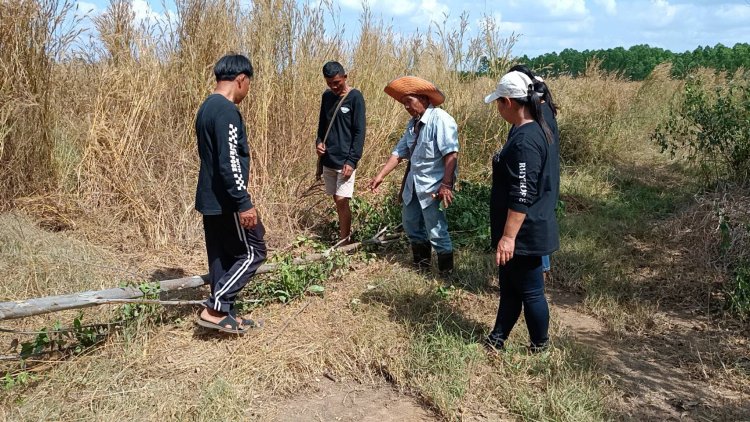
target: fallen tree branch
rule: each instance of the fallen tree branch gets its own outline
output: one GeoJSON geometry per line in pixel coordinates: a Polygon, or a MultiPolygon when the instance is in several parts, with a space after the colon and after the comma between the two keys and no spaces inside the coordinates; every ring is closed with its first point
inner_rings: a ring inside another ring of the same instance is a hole
{"type": "MultiPolygon", "coordinates": [[[[108,303],[131,303],[132,300],[144,297],[144,293],[137,287],[129,286],[130,287],[113,288],[102,290],[94,290],[77,293],[15,301],[0,302],[0,320],[14,319],[60,311],[90,307],[108,303]]],[[[159,292],[166,292],[199,287],[208,282],[208,275],[202,275],[159,281],[159,292]]],[[[371,239],[337,248],[334,250],[346,253],[354,251],[366,244],[384,244],[384,239],[379,237],[384,230],[371,239]]],[[[329,256],[332,250],[330,249],[323,253],[310,254],[305,256],[296,258],[291,262],[295,265],[303,265],[321,260],[329,256]]],[[[277,264],[264,264],[255,273],[262,274],[272,272],[276,269],[277,264]]],[[[161,301],[151,302],[140,300],[135,303],[158,303],[161,301]]],[[[176,301],[192,305],[194,301],[176,301]]]]}
{"type": "MultiPolygon", "coordinates": [[[[169,300],[147,299],[95,299],[96,304],[126,303],[127,304],[151,304],[180,306],[183,305],[203,305],[206,301],[205,299],[201,300],[169,300]]],[[[259,299],[257,300],[239,300],[235,302],[236,305],[243,304],[254,304],[261,303],[264,301],[259,299]]]]}

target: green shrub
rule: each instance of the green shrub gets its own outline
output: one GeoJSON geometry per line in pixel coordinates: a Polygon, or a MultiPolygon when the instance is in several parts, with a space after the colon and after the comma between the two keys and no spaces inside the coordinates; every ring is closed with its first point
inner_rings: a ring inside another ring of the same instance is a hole
{"type": "Polygon", "coordinates": [[[447,219],[453,242],[461,246],[471,246],[482,249],[488,247],[490,241],[489,208],[491,187],[489,185],[465,181],[461,181],[459,190],[455,193],[453,202],[447,211],[447,219]]]}
{"type": "Polygon", "coordinates": [[[728,304],[729,308],[743,319],[750,317],[750,263],[744,262],[736,267],[734,279],[732,284],[728,290],[728,304]]]}
{"type": "Polygon", "coordinates": [[[397,201],[396,192],[394,191],[378,198],[378,203],[369,202],[363,197],[353,197],[350,203],[352,214],[352,219],[357,239],[362,240],[369,239],[376,235],[381,229],[387,226],[392,229],[399,225],[401,221],[401,206],[397,201]]]}
{"type": "Polygon", "coordinates": [[[349,264],[349,256],[332,250],[331,255],[322,260],[305,264],[295,264],[292,256],[287,254],[274,257],[273,262],[277,267],[275,271],[261,281],[252,284],[249,288],[250,295],[261,301],[272,301],[277,300],[286,303],[307,293],[321,294],[325,291],[322,285],[327,279],[336,274],[337,270],[347,268],[349,264]]]}
{"type": "Polygon", "coordinates": [[[747,183],[750,172],[750,96],[750,86],[745,75],[738,75],[725,83],[712,88],[699,78],[689,78],[685,84],[683,101],[670,111],[669,119],[658,127],[651,137],[661,146],[662,152],[668,152],[672,157],[683,156],[691,163],[695,164],[707,183],[727,181],[743,185],[747,183]]]}

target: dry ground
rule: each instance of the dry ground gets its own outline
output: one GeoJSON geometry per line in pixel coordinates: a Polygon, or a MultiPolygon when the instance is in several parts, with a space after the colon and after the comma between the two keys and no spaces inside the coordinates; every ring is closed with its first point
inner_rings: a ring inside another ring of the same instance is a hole
{"type": "MultiPolygon", "coordinates": [[[[470,344],[491,327],[497,301],[490,279],[479,291],[457,290],[447,300],[434,299],[432,293],[441,283],[408,270],[401,259],[385,256],[373,262],[357,265],[345,278],[329,283],[325,298],[310,297],[286,306],[276,305],[256,310],[253,316],[265,318],[265,327],[243,338],[221,337],[195,327],[192,310],[174,310],[172,323],[157,326],[134,342],[117,335],[92,353],[49,366],[30,386],[8,391],[1,414],[7,420],[99,420],[103,418],[135,416],[143,420],[438,420],[447,416],[468,420],[513,420],[495,378],[503,373],[498,366],[513,363],[486,356],[478,345],[470,344]],[[440,307],[444,325],[459,329],[474,352],[464,366],[467,391],[452,403],[435,403],[434,379],[416,374],[409,361],[410,345],[414,340],[414,326],[422,323],[419,313],[406,310],[411,307],[419,312],[440,307]]],[[[607,416],[633,420],[741,420],[750,418],[747,385],[734,385],[718,353],[747,351],[745,340],[698,316],[680,317],[675,310],[662,309],[653,317],[657,323],[646,332],[630,335],[612,334],[600,320],[585,313],[582,298],[553,288],[551,295],[554,337],[562,349],[567,344],[589,351],[596,365],[593,377],[603,383],[606,402],[615,406],[607,416]]],[[[522,328],[515,333],[515,343],[522,343],[522,328]]],[[[528,359],[516,348],[513,359],[528,359]]],[[[24,322],[4,325],[25,326],[24,322]]]]}

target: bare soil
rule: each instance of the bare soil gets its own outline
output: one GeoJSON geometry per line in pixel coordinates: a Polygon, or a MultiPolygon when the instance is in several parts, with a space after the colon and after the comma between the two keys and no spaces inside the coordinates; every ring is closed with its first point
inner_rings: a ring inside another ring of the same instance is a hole
{"type": "Polygon", "coordinates": [[[737,385],[728,386],[722,370],[712,365],[721,363],[701,360],[701,352],[707,357],[728,337],[720,328],[711,328],[699,318],[693,317],[689,321],[677,315],[659,311],[654,317],[660,322],[646,334],[622,337],[611,334],[598,319],[581,311],[580,297],[560,291],[552,291],[553,312],[577,340],[596,351],[604,373],[608,374],[617,389],[621,392],[620,401],[621,412],[630,420],[750,420],[750,396],[747,390],[737,385]]]}
{"type": "Polygon", "coordinates": [[[387,384],[373,385],[363,385],[353,381],[332,380],[324,376],[314,380],[313,392],[268,406],[264,406],[254,415],[264,420],[281,422],[310,421],[341,421],[386,422],[406,421],[411,422],[423,422],[439,420],[432,412],[422,407],[415,398],[396,391],[392,386],[387,384]]]}

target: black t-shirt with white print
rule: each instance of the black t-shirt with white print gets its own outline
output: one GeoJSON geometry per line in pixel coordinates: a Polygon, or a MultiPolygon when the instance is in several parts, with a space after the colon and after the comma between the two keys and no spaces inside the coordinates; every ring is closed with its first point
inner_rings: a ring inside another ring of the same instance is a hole
{"type": "Polygon", "coordinates": [[[203,102],[197,114],[195,125],[200,163],[200,168],[196,192],[195,209],[205,215],[217,215],[244,211],[253,207],[247,188],[249,169],[249,148],[243,119],[236,105],[221,94],[212,94],[203,102]]]}
{"type": "Polygon", "coordinates": [[[541,256],[550,254],[559,248],[559,231],[555,211],[559,195],[559,139],[553,135],[553,141],[548,144],[541,126],[535,121],[514,128],[503,148],[493,159],[492,185],[490,205],[491,235],[491,246],[494,250],[503,234],[509,209],[527,214],[516,237],[515,254],[529,256],[541,256]]]}

